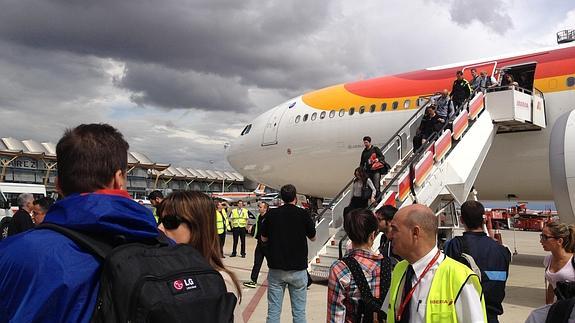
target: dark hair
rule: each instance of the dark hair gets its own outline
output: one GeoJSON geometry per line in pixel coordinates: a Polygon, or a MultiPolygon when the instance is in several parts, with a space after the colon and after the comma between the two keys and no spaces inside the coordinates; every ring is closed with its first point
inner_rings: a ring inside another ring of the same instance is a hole
{"type": "Polygon", "coordinates": [[[459,69],[456,73],[456,75],[463,75],[463,72],[460,70],[459,69]]]}
{"type": "Polygon", "coordinates": [[[48,212],[49,208],[54,204],[54,199],[53,199],[49,197],[43,197],[38,199],[33,202],[34,205],[38,205],[40,208],[44,213],[48,212]]]}
{"type": "Polygon", "coordinates": [[[376,215],[380,221],[382,220],[391,221],[396,213],[398,209],[395,207],[391,205],[384,205],[376,211],[376,215]]]}
{"type": "Polygon", "coordinates": [[[296,197],[297,192],[295,186],[291,184],[287,184],[287,185],[282,186],[280,190],[280,196],[282,200],[286,203],[290,203],[294,201],[296,197]]]}
{"type": "Polygon", "coordinates": [[[484,221],[483,216],[485,212],[484,206],[479,202],[471,200],[464,202],[461,206],[461,218],[465,225],[469,229],[476,229],[482,227],[484,221]]]}
{"type": "Polygon", "coordinates": [[[191,234],[189,244],[199,251],[212,267],[217,270],[226,272],[231,277],[238,292],[241,293],[241,288],[235,274],[224,267],[221,257],[222,256],[218,236],[216,230],[216,210],[213,200],[207,195],[201,192],[195,191],[176,191],[169,194],[163,201],[160,216],[171,215],[178,215],[188,224],[191,234]]]}
{"type": "Polygon", "coordinates": [[[357,167],[354,171],[354,177],[356,172],[360,173],[359,174],[359,178],[364,185],[367,181],[368,177],[366,173],[363,169],[362,167],[357,167]]]}
{"type": "Polygon", "coordinates": [[[371,137],[369,136],[364,136],[363,139],[363,141],[367,141],[371,143],[371,137]]]}
{"type": "Polygon", "coordinates": [[[119,131],[107,124],[82,124],[73,129],[68,129],[58,143],[56,147],[57,161],[57,175],[59,186],[64,196],[74,193],[82,193],[93,192],[109,185],[118,170],[126,173],[127,167],[129,146],[119,131]]]}
{"type": "Polygon", "coordinates": [[[263,204],[266,210],[270,209],[269,208],[269,204],[268,203],[264,201],[260,201],[259,204],[263,204]]]}
{"type": "Polygon", "coordinates": [[[153,190],[148,196],[148,200],[155,200],[157,198],[163,199],[164,197],[161,191],[157,190],[153,190]]]}
{"type": "Polygon", "coordinates": [[[366,209],[354,209],[347,214],[344,219],[344,229],[348,236],[352,242],[360,244],[367,243],[369,239],[370,234],[378,230],[378,223],[377,219],[371,211],[366,209]]]}
{"type": "Polygon", "coordinates": [[[557,222],[550,222],[545,225],[549,230],[551,232],[552,236],[558,239],[560,238],[563,239],[562,246],[567,252],[571,253],[575,253],[575,226],[557,222]]]}
{"type": "Polygon", "coordinates": [[[243,200],[239,200],[237,201],[238,205],[240,202],[243,203],[244,203],[243,200]]]}
{"type": "Polygon", "coordinates": [[[473,72],[473,71],[477,72],[477,69],[475,68],[471,68],[470,71],[473,72]]]}

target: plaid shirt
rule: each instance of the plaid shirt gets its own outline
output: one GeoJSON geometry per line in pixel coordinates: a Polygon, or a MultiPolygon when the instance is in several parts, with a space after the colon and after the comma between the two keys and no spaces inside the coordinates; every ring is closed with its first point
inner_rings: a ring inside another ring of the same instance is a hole
{"type": "MultiPolygon", "coordinates": [[[[346,264],[342,261],[338,259],[331,267],[328,282],[327,317],[327,322],[353,322],[356,308],[361,297],[359,289],[353,279],[350,271],[346,264]]],[[[353,249],[345,256],[352,256],[357,260],[360,265],[375,298],[380,298],[380,267],[382,256],[363,249],[353,249]]]]}

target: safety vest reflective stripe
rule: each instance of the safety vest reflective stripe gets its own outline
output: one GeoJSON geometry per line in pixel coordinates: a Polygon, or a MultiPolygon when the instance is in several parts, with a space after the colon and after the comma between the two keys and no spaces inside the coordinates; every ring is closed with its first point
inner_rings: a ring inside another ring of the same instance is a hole
{"type": "MultiPolygon", "coordinates": [[[[448,257],[446,257],[440,264],[436,271],[432,281],[429,293],[427,297],[426,312],[426,322],[458,322],[455,307],[456,298],[468,280],[471,282],[481,297],[482,309],[485,323],[487,322],[484,299],[482,292],[482,288],[478,277],[466,266],[448,257]]],[[[395,314],[400,304],[398,297],[401,282],[404,278],[409,263],[405,259],[396,265],[393,272],[391,282],[389,308],[387,315],[387,322],[395,323],[395,314]]]]}
{"type": "Polygon", "coordinates": [[[220,211],[216,210],[216,218],[217,230],[217,234],[221,234],[225,232],[225,228],[226,226],[229,231],[229,223],[227,219],[227,215],[225,210],[220,211]]]}
{"type": "Polygon", "coordinates": [[[241,209],[241,215],[237,208],[233,210],[232,209],[231,224],[232,228],[241,227],[246,227],[247,225],[248,214],[248,210],[244,208],[241,209]]]}

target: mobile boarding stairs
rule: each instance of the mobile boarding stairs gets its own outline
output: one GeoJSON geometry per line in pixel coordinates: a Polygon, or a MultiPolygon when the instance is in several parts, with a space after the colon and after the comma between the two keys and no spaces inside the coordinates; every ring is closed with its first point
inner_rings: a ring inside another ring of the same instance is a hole
{"type": "MultiPolygon", "coordinates": [[[[449,236],[454,228],[459,227],[456,204],[459,205],[467,200],[476,178],[497,133],[540,130],[546,127],[545,101],[542,93],[535,88],[533,92],[516,87],[512,88],[491,88],[487,93],[479,92],[471,99],[465,102],[464,108],[456,113],[447,126],[425,143],[418,151],[414,152],[412,141],[427,107],[434,101],[434,97],[422,98],[423,105],[419,109],[381,148],[386,160],[392,167],[389,173],[382,177],[381,199],[371,207],[374,211],[384,205],[392,205],[398,208],[415,203],[425,204],[434,210],[438,216],[440,235],[449,236]]],[[[316,240],[308,244],[309,273],[315,280],[324,280],[328,278],[330,266],[340,257],[340,246],[344,246],[347,238],[343,229],[343,210],[351,200],[352,179],[333,199],[329,206],[320,213],[319,221],[316,225],[316,240]]]]}

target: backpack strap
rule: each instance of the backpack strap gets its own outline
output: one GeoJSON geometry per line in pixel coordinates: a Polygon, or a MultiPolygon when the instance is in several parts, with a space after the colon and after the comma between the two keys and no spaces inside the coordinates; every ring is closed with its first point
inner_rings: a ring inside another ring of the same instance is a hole
{"type": "MultiPolygon", "coordinates": [[[[110,235],[98,235],[98,236],[75,230],[56,224],[43,222],[34,229],[49,229],[57,232],[67,237],[76,243],[83,249],[103,260],[110,254],[115,247],[127,243],[126,238],[122,235],[118,235],[114,236],[110,235]]],[[[160,230],[157,238],[139,240],[136,242],[150,245],[169,245],[170,243],[169,239],[160,230]]]]}
{"type": "Polygon", "coordinates": [[[111,243],[106,243],[101,239],[97,239],[87,234],[61,226],[56,224],[50,223],[42,223],[35,228],[37,229],[49,229],[57,232],[67,237],[79,245],[83,249],[98,257],[102,260],[104,260],[114,247],[111,243]]]}
{"type": "MultiPolygon", "coordinates": [[[[356,284],[357,285],[361,295],[361,299],[364,303],[368,310],[375,311],[381,313],[380,309],[383,304],[383,298],[378,299],[374,297],[372,293],[366,278],[360,265],[357,261],[353,256],[348,256],[341,259],[348,267],[356,284]]],[[[380,281],[380,291],[382,285],[380,281]]],[[[367,318],[368,320],[371,318],[367,318]]]]}

